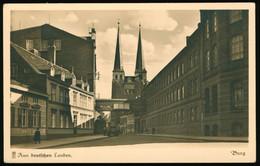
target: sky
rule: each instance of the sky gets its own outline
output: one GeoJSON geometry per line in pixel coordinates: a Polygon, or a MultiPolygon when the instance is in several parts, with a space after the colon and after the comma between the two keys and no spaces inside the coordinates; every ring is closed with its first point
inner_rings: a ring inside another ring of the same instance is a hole
{"type": "Polygon", "coordinates": [[[38,26],[48,23],[56,27],[78,36],[88,36],[89,29],[94,26],[96,30],[96,38],[97,70],[100,74],[100,78],[97,81],[97,96],[101,98],[111,98],[112,84],[112,73],[114,62],[117,31],[117,22],[120,21],[121,48],[122,52],[123,65],[126,76],[133,76],[134,74],[137,50],[138,38],[138,33],[139,23],[141,23],[142,42],[143,54],[145,63],[145,67],[147,71],[147,79],[150,81],[186,46],[186,36],[190,36],[197,28],[200,21],[200,15],[199,10],[71,10],[43,11],[39,10],[29,11],[17,11],[11,11],[11,30],[15,30],[38,26]]]}

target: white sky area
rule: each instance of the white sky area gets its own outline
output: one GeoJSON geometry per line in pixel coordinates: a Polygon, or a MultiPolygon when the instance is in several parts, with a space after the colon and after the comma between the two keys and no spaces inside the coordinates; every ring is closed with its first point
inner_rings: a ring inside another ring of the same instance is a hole
{"type": "Polygon", "coordinates": [[[186,46],[186,36],[190,36],[196,29],[200,20],[200,14],[198,10],[114,10],[103,10],[81,11],[36,11],[11,11],[11,30],[15,30],[27,28],[42,25],[49,22],[51,25],[78,36],[88,36],[89,28],[93,26],[93,22],[96,30],[97,62],[97,70],[100,74],[100,78],[97,82],[97,93],[100,98],[111,98],[112,84],[112,72],[114,63],[117,28],[118,19],[120,19],[121,48],[122,52],[123,65],[126,75],[134,75],[137,51],[138,33],[138,26],[140,22],[142,26],[142,41],[143,53],[148,81],[151,81],[163,68],[166,65],[186,46]]]}

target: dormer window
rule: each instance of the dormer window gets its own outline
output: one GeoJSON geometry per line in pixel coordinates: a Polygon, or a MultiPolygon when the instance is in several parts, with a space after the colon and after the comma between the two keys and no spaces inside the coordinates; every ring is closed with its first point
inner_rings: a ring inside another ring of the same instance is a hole
{"type": "Polygon", "coordinates": [[[33,50],[33,40],[29,39],[26,39],[26,50],[33,50]]]}
{"type": "Polygon", "coordinates": [[[63,71],[61,74],[61,80],[64,81],[65,81],[65,73],[63,71]]]}
{"type": "Polygon", "coordinates": [[[84,90],[84,82],[82,80],[81,88],[84,90]]]}
{"type": "Polygon", "coordinates": [[[59,39],[60,40],[55,40],[54,43],[56,47],[56,48],[57,51],[61,50],[61,40],[59,39]]]}
{"type": "Polygon", "coordinates": [[[50,75],[53,76],[55,75],[55,70],[53,66],[52,66],[50,71],[50,75]]]}
{"type": "Polygon", "coordinates": [[[72,85],[76,86],[76,77],[74,75],[72,78],[72,85]]]}

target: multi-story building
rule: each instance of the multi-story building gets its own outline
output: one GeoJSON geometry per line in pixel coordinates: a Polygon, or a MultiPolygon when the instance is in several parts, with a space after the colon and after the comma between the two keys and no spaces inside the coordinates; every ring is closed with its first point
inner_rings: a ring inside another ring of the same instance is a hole
{"type": "MultiPolygon", "coordinates": [[[[47,95],[36,90],[27,85],[22,84],[14,80],[11,80],[10,91],[11,89],[10,100],[11,108],[10,115],[11,119],[10,123],[11,127],[11,144],[25,142],[32,142],[35,131],[36,131],[38,127],[41,133],[41,138],[44,139],[46,138],[46,123],[47,101],[48,97],[47,95]]],[[[17,72],[13,74],[18,74],[17,72]]]]}
{"type": "Polygon", "coordinates": [[[77,78],[83,77],[83,79],[88,81],[90,88],[90,92],[95,92],[96,70],[96,45],[95,40],[96,36],[96,32],[94,28],[91,29],[90,36],[80,37],[76,36],[65,31],[55,27],[49,24],[45,24],[40,26],[24,29],[13,31],[11,33],[11,42],[12,42],[24,48],[29,51],[33,52],[37,54],[41,57],[47,60],[65,68],[71,70],[73,67],[75,70],[75,74],[77,78]],[[49,55],[49,49],[54,49],[53,46],[54,44],[56,48],[56,55],[55,59],[50,53],[49,55]]]}
{"type": "Polygon", "coordinates": [[[69,88],[70,108],[72,120],[74,124],[74,134],[93,134],[94,122],[95,115],[94,104],[94,93],[92,92],[86,91],[86,87],[88,87],[88,85],[81,80],[75,80],[77,81],[72,81],[72,83],[70,87],[69,88]]]}
{"type": "MultiPolygon", "coordinates": [[[[139,97],[140,97],[143,89],[144,85],[147,81],[147,72],[144,65],[144,61],[142,53],[142,46],[141,29],[141,25],[139,25],[139,33],[137,51],[135,74],[134,76],[125,76],[121,55],[120,35],[120,31],[119,22],[118,23],[118,29],[116,45],[114,65],[112,83],[112,99],[125,99],[134,100],[139,97]]],[[[116,122],[117,126],[120,121],[120,116],[121,116],[119,111],[115,112],[111,112],[111,120],[113,124],[113,118],[116,122]]],[[[129,117],[126,119],[130,119],[131,115],[132,117],[133,111],[127,113],[129,117]]],[[[132,126],[134,126],[134,122],[131,122],[131,127],[132,126]]],[[[135,119],[140,117],[138,117],[136,115],[135,119]]],[[[130,124],[130,122],[127,122],[127,124],[130,124]]],[[[133,130],[130,131],[134,131],[134,128],[133,130]]]]}
{"type": "MultiPolygon", "coordinates": [[[[93,108],[93,93],[86,92],[89,88],[87,83],[81,80],[77,80],[74,72],[69,72],[68,70],[48,61],[33,53],[11,42],[11,79],[18,81],[31,87],[31,89],[36,89],[40,92],[48,96],[47,104],[46,108],[47,108],[46,114],[43,116],[46,116],[46,135],[47,139],[51,138],[55,138],[69,136],[73,135],[75,130],[74,124],[73,117],[71,113],[73,110],[70,104],[69,100],[73,100],[69,98],[69,92],[71,88],[75,91],[79,91],[79,88],[75,87],[77,86],[81,87],[80,92],[88,95],[84,95],[90,97],[92,101],[88,103],[92,106],[86,108],[80,103],[79,109],[84,110],[86,115],[88,114],[87,108],[93,108]]],[[[83,129],[92,131],[82,131],[79,133],[93,133],[93,128],[88,126],[83,129]]],[[[55,49],[51,50],[47,53],[51,55],[55,58],[55,49]]],[[[80,124],[88,120],[89,119],[84,119],[81,121],[79,120],[80,124]]],[[[89,125],[94,126],[89,121],[89,125]]],[[[79,125],[77,122],[77,126],[79,125]]]]}
{"type": "Polygon", "coordinates": [[[146,87],[144,90],[144,96],[147,101],[146,127],[150,132],[154,127],[157,133],[163,133],[183,135],[223,136],[248,136],[248,10],[201,10],[201,21],[193,34],[186,39],[186,47],[162,69],[146,87]]]}

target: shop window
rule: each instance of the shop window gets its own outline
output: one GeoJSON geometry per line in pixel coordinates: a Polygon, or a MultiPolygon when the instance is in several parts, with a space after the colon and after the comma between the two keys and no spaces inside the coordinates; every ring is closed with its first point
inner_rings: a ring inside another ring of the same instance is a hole
{"type": "Polygon", "coordinates": [[[218,97],[217,86],[213,86],[212,89],[212,111],[213,113],[217,113],[218,111],[218,97]]]}
{"type": "Polygon", "coordinates": [[[204,130],[204,134],[205,136],[209,136],[210,134],[210,130],[209,125],[205,125],[204,130]]]}

